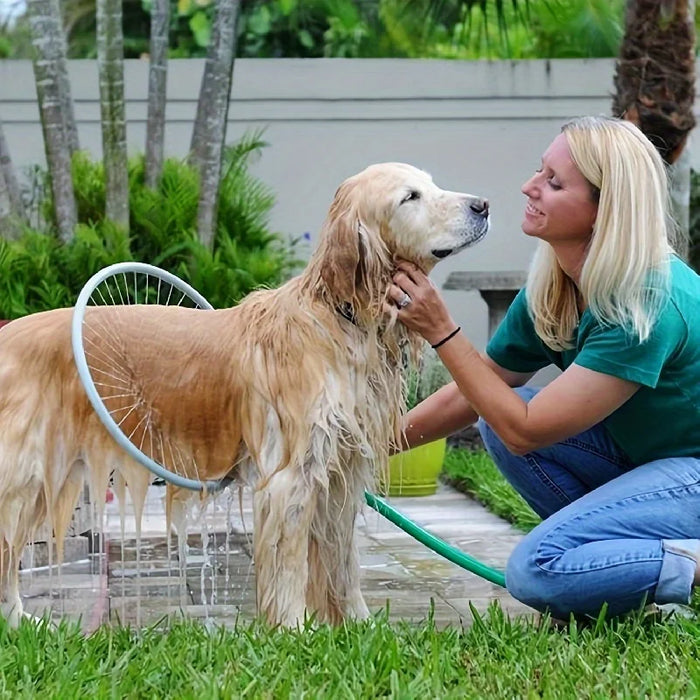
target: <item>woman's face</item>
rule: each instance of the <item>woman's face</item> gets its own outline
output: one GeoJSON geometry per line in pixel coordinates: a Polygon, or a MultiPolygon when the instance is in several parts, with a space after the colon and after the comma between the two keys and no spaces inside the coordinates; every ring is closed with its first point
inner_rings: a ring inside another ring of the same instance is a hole
{"type": "Polygon", "coordinates": [[[525,234],[539,238],[552,244],[563,243],[588,243],[599,205],[594,201],[591,185],[578,170],[571,157],[566,136],[562,133],[555,138],[542,157],[542,165],[521,188],[527,199],[522,228],[525,234]]]}

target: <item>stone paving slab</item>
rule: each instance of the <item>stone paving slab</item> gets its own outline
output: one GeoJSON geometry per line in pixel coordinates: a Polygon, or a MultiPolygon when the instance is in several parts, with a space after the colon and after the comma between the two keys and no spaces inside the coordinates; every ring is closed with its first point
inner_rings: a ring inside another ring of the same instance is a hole
{"type": "MultiPolygon", "coordinates": [[[[141,539],[138,547],[133,512],[127,503],[124,525],[125,540],[121,539],[122,525],[117,502],[107,504],[104,548],[108,554],[95,553],[80,561],[64,565],[60,577],[46,569],[21,572],[21,590],[27,611],[38,616],[48,611],[54,619],[78,619],[87,631],[105,622],[139,625],[153,624],[169,616],[184,615],[226,625],[253,618],[255,611],[255,576],[251,559],[252,505],[249,493],[232,506],[220,497],[207,508],[204,520],[193,518],[189,521],[184,583],[180,577],[176,537],[172,538],[170,559],[166,535],[162,487],[150,487],[145,506],[141,539]]],[[[368,507],[358,519],[356,529],[362,569],[362,589],[371,611],[389,610],[389,619],[417,622],[432,614],[437,626],[470,624],[473,608],[482,613],[495,600],[511,615],[533,614],[532,610],[513,600],[505,590],[465,570],[433,552],[368,507]]],[[[449,486],[441,485],[434,496],[393,498],[388,501],[402,513],[437,536],[495,568],[502,569],[522,534],[469,498],[449,486]]]]}

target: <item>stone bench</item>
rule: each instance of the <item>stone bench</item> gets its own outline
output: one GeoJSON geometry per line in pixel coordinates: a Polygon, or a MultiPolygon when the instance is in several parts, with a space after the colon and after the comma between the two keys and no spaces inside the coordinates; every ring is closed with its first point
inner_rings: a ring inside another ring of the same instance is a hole
{"type": "Polygon", "coordinates": [[[442,289],[449,290],[478,291],[488,306],[488,338],[490,339],[503,318],[508,308],[520,289],[525,286],[527,275],[525,271],[456,271],[449,274],[442,289]]]}

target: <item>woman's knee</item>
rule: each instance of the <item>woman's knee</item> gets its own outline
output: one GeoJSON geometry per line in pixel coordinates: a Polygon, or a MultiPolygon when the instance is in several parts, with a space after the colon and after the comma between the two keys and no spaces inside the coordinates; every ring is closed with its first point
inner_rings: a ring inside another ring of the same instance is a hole
{"type": "Polygon", "coordinates": [[[476,424],[476,426],[486,449],[491,452],[495,442],[501,443],[500,441],[490,426],[481,418],[479,418],[476,424]]]}
{"type": "Polygon", "coordinates": [[[647,593],[637,585],[630,585],[624,578],[619,569],[611,574],[609,567],[563,564],[562,558],[573,551],[562,542],[551,542],[551,534],[546,521],[522,539],[509,558],[505,574],[507,590],[515,599],[540,612],[547,612],[556,618],[568,621],[571,615],[578,617],[597,617],[605,608],[608,615],[615,616],[639,608],[646,599],[647,593]]]}
{"type": "MultiPolygon", "coordinates": [[[[491,453],[506,449],[502,441],[487,422],[483,418],[479,418],[476,425],[486,449],[491,453]]],[[[529,386],[516,387],[514,390],[524,401],[529,402],[532,397],[540,390],[529,386]]]]}
{"type": "Polygon", "coordinates": [[[573,592],[571,577],[560,571],[556,564],[562,554],[566,552],[565,547],[544,542],[550,538],[546,521],[523,538],[511,554],[506,567],[506,587],[510,594],[519,601],[541,612],[548,612],[556,618],[568,619],[571,613],[578,614],[577,596],[573,592]]]}
{"type": "Polygon", "coordinates": [[[527,537],[518,544],[508,560],[505,574],[507,591],[517,600],[541,612],[545,611],[549,606],[551,602],[548,595],[548,589],[545,572],[538,566],[536,559],[536,546],[527,537]]]}

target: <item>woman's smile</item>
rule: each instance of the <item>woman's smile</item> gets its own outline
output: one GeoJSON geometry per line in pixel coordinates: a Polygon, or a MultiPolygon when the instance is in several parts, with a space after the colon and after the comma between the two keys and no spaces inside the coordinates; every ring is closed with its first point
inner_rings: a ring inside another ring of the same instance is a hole
{"type": "Polygon", "coordinates": [[[525,214],[528,216],[539,216],[543,215],[543,212],[534,206],[529,200],[526,205],[525,214]]]}

